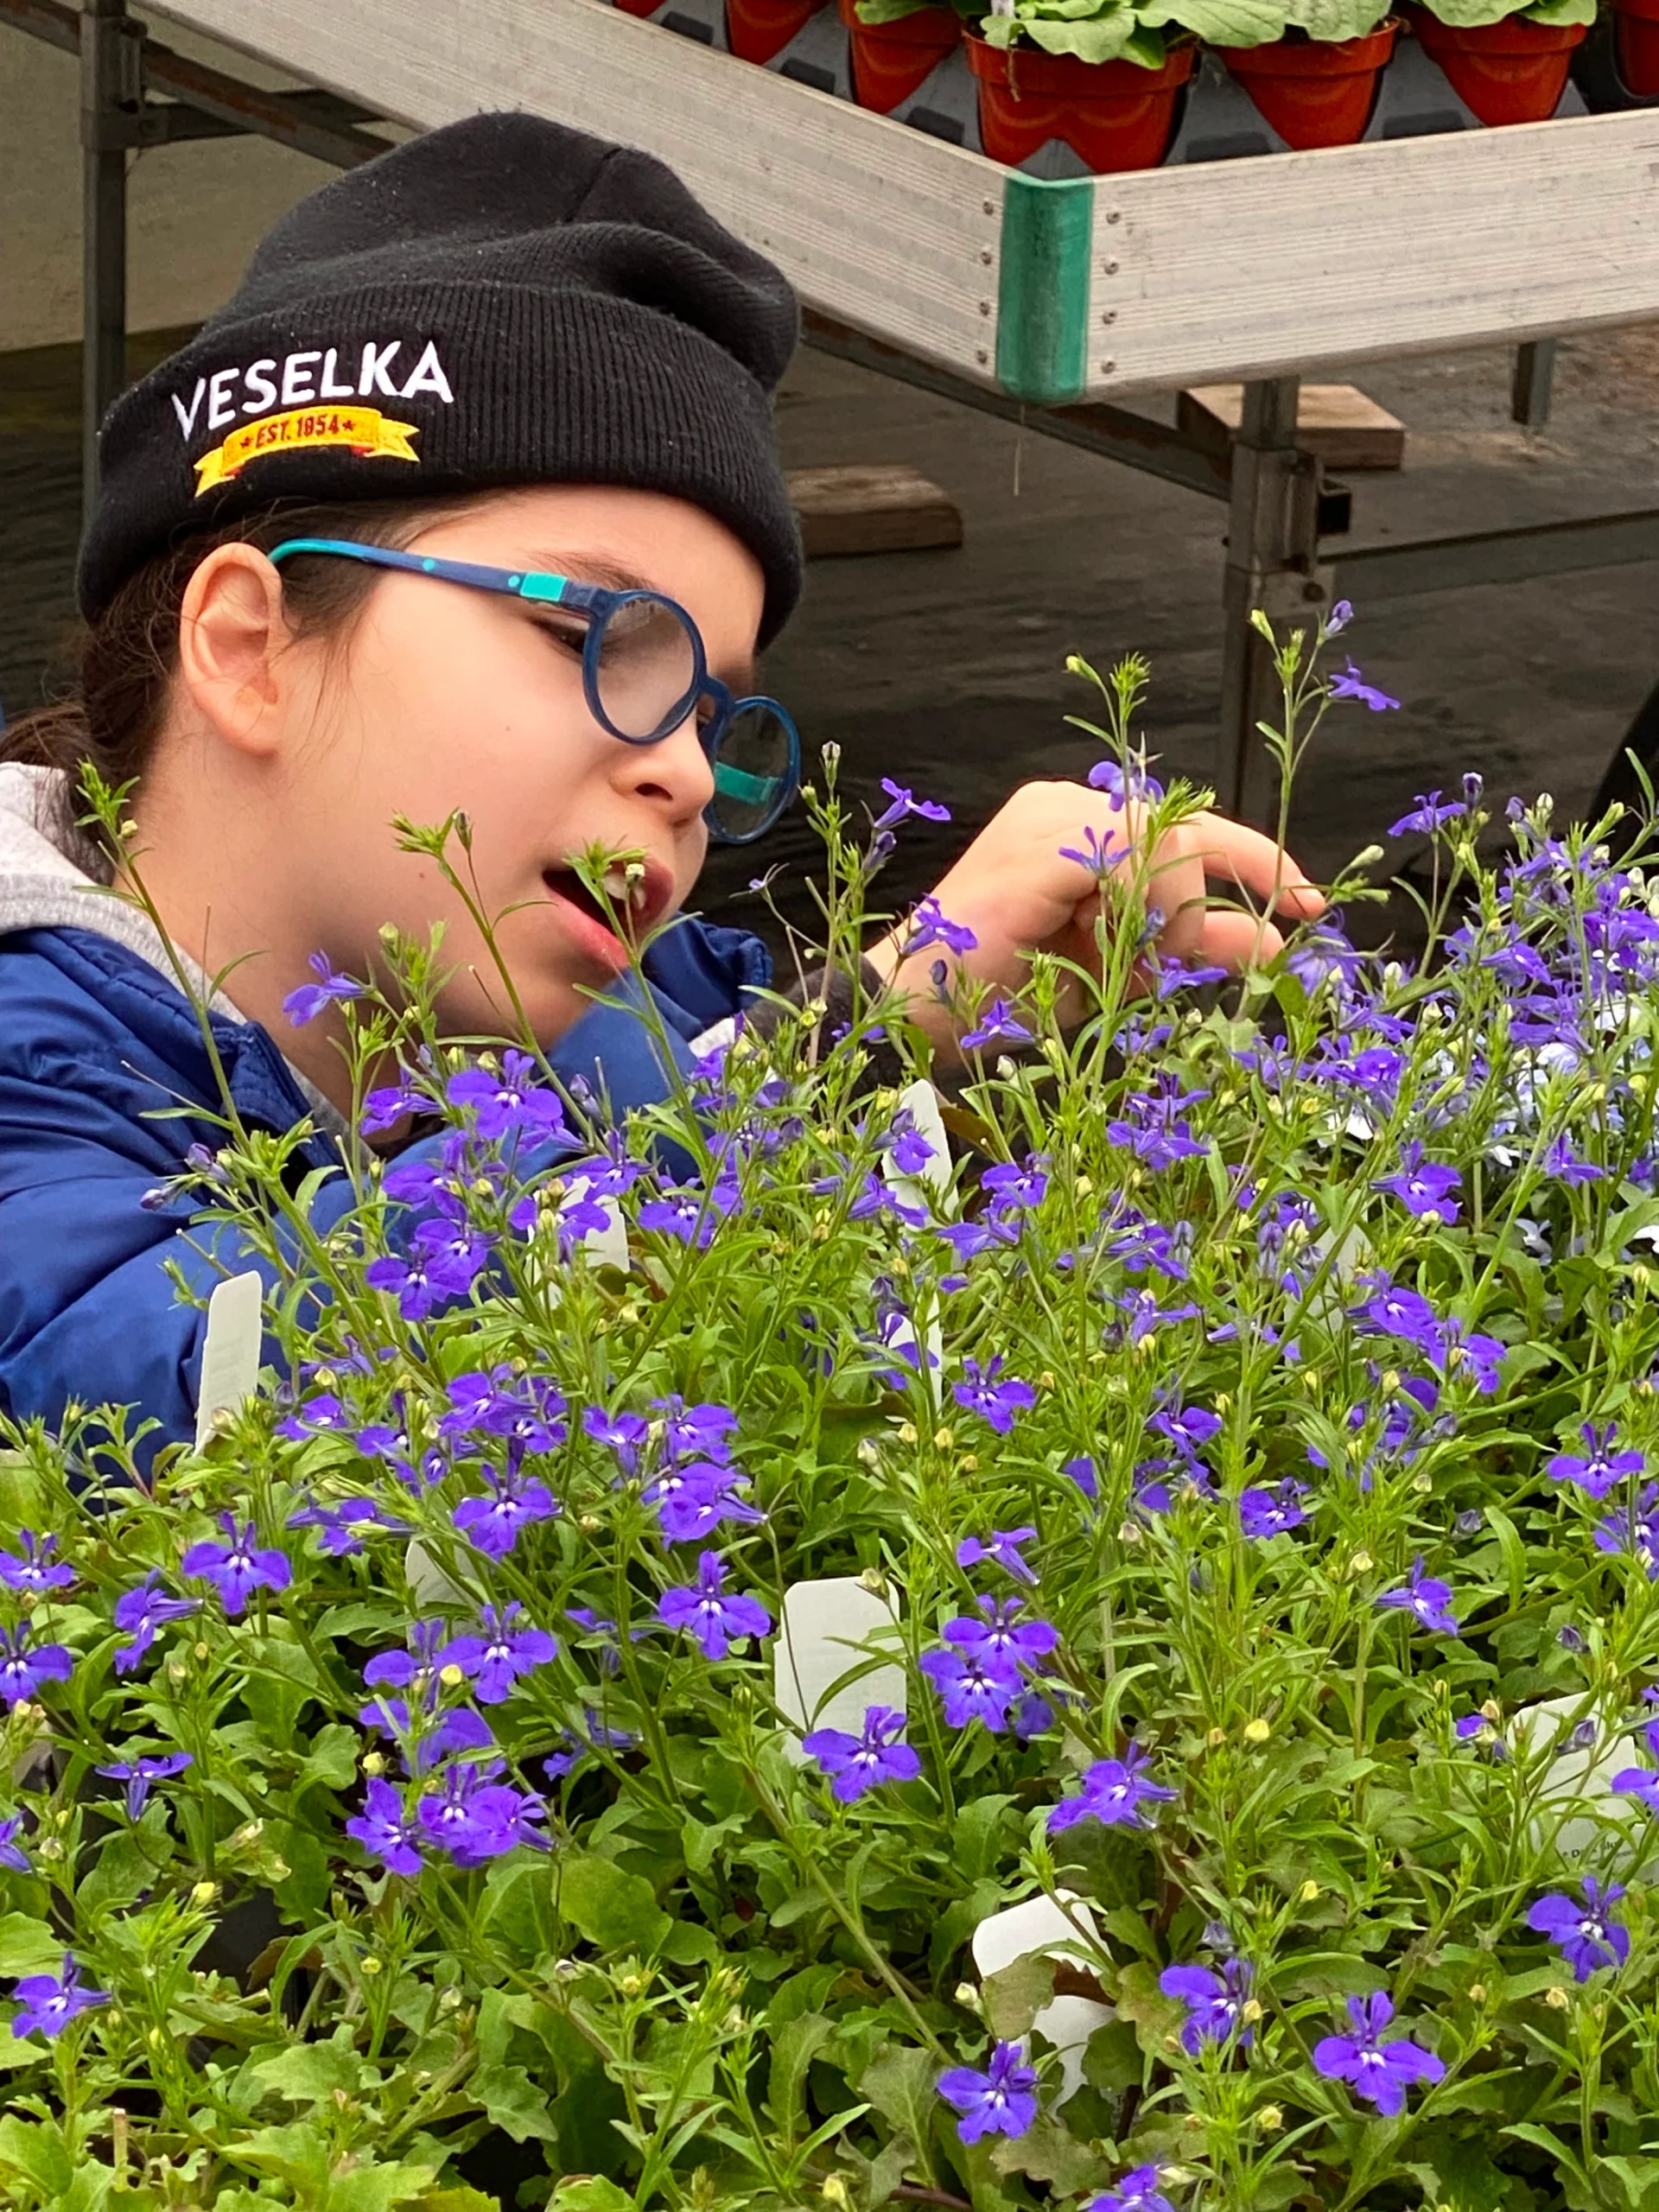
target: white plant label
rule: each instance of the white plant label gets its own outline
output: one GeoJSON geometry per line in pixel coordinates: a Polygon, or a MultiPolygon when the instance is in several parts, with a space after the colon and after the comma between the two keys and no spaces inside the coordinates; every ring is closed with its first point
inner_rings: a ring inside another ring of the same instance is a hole
{"type": "MultiPolygon", "coordinates": [[[[881,1154],[881,1172],[898,1199],[933,1212],[949,1188],[952,1173],[948,1137],[942,1118],[938,1094],[925,1077],[908,1086],[897,1101],[894,1116],[907,1111],[917,1133],[929,1148],[930,1157],[919,1177],[908,1174],[898,1167],[889,1150],[881,1154]]],[[[916,1306],[915,1316],[927,1357],[928,1371],[937,1372],[943,1365],[944,1349],[937,1304],[931,1297],[916,1306]]]]}
{"type": "Polygon", "coordinates": [[[250,1270],[220,1281],[211,1293],[202,1353],[194,1448],[201,1450],[213,1432],[217,1415],[237,1409],[257,1391],[263,1345],[262,1277],[250,1270]]]}
{"type": "Polygon", "coordinates": [[[869,1664],[872,1644],[898,1649],[899,1626],[891,1602],[872,1592],[858,1578],[842,1577],[794,1584],[784,1594],[779,1633],[773,1646],[774,1700],[798,1732],[785,1737],[786,1753],[798,1764],[805,1760],[798,1738],[817,1728],[831,1728],[861,1738],[867,1709],[880,1706],[903,1713],[906,1709],[906,1675],[901,1663],[869,1664]],[[842,1680],[860,1667],[866,1669],[851,1681],[842,1680]]]}
{"type": "MultiPolygon", "coordinates": [[[[1583,1696],[1569,1694],[1516,1709],[1507,1728],[1516,1753],[1526,1758],[1549,1746],[1554,1753],[1539,1786],[1538,1803],[1544,1818],[1534,1825],[1534,1837],[1539,1841],[1560,1821],[1554,1840],[1555,1851],[1569,1860],[1588,1850],[1605,1832],[1595,1814],[1618,1815],[1627,1812],[1633,1801],[1611,1792],[1612,1776],[1627,1767],[1646,1764],[1638,1739],[1606,1730],[1597,1717],[1595,1740],[1581,1747],[1568,1741],[1573,1723],[1583,1716],[1583,1696]],[[1577,1800],[1584,1804],[1584,1815],[1560,1821],[1561,1810],[1577,1800]]],[[[1651,1857],[1634,1869],[1621,1869],[1619,1879],[1634,1872],[1649,1879],[1656,1866],[1651,1857]]]]}
{"type": "MultiPolygon", "coordinates": [[[[1056,1900],[1043,1893],[986,1919],[976,1930],[971,1945],[972,1959],[982,1977],[995,1974],[1020,1958],[1038,1954],[1080,1964],[1076,1953],[1079,1927],[1098,1942],[1098,1930],[1088,1906],[1070,1891],[1056,1892],[1071,1910],[1070,1919],[1056,1900]]],[[[1055,2103],[1063,2104],[1084,2084],[1083,2057],[1090,2037],[1114,2017],[1111,2005],[1070,1993],[1055,1997],[1033,2017],[1033,2028],[1053,2045],[1061,2064],[1061,2091],[1055,2103]]]]}
{"type": "Polygon", "coordinates": [[[580,1247],[590,1265],[610,1265],[625,1273],[629,1269],[630,1261],[626,1222],[620,1206],[613,1197],[601,1196],[594,1201],[606,1214],[605,1227],[585,1232],[580,1247]]]}

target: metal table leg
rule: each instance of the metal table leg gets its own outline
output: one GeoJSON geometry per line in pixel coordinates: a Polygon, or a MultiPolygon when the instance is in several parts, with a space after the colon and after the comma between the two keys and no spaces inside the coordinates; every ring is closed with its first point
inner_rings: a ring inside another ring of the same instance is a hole
{"type": "Polygon", "coordinates": [[[1281,632],[1299,617],[1310,625],[1324,612],[1329,583],[1317,566],[1320,464],[1295,447],[1300,379],[1285,378],[1246,385],[1240,433],[1234,445],[1229,531],[1224,585],[1224,666],[1216,774],[1217,796],[1224,809],[1248,821],[1269,821],[1277,798],[1271,765],[1255,724],[1269,714],[1275,697],[1270,651],[1249,620],[1254,609],[1263,609],[1281,632]]]}
{"type": "Polygon", "coordinates": [[[142,99],[142,26],[126,19],[124,0],[85,0],[80,49],[80,132],[83,152],[83,352],[82,378],[83,513],[90,515],[97,488],[97,432],[104,416],[124,385],[127,276],[126,150],[142,99]]]}
{"type": "Polygon", "coordinates": [[[1544,339],[1522,344],[1516,348],[1512,374],[1511,416],[1516,423],[1530,427],[1542,426],[1549,419],[1558,340],[1544,339]]]}

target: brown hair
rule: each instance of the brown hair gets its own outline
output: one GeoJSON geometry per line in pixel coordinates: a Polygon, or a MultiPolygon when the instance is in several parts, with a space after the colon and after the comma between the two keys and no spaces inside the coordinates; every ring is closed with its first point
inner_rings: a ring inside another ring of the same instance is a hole
{"type": "MultiPolygon", "coordinates": [[[[65,696],[0,728],[0,762],[19,762],[64,771],[45,829],[61,849],[99,880],[110,880],[112,857],[75,819],[84,808],[79,772],[89,761],[111,785],[141,777],[153,756],[177,670],[181,608],[189,578],[206,555],[219,543],[244,541],[265,550],[295,536],[348,537],[401,550],[429,524],[471,503],[462,500],[363,502],[334,505],[284,505],[214,531],[196,534],[130,575],[96,622],[81,628],[75,644],[76,678],[65,696]]],[[[294,635],[344,641],[381,572],[353,560],[297,556],[282,564],[284,614],[294,635]]]]}

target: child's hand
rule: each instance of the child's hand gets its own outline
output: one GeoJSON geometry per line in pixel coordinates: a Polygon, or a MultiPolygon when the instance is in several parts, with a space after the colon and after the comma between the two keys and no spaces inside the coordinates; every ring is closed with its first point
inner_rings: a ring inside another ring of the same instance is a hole
{"type": "MultiPolygon", "coordinates": [[[[1118,808],[1107,795],[1078,783],[1032,782],[1017,790],[931,894],[946,922],[971,930],[976,945],[958,954],[939,938],[908,949],[926,909],[868,950],[877,970],[910,994],[912,1015],[942,1044],[950,1044],[949,1014],[939,1003],[930,971],[942,957],[950,969],[1011,990],[1025,983],[1032,951],[1057,953],[1099,976],[1095,924],[1102,899],[1122,906],[1120,885],[1141,884],[1146,905],[1164,917],[1154,940],[1160,955],[1236,969],[1274,957],[1285,940],[1268,916],[1277,910],[1296,923],[1320,913],[1325,901],[1294,861],[1267,836],[1211,811],[1193,815],[1163,834],[1147,863],[1141,850],[1148,810],[1132,800],[1118,808]],[[1211,907],[1205,886],[1210,877],[1229,884],[1235,896],[1228,906],[1211,907]],[[1123,856],[1103,878],[1088,863],[1091,849],[1123,856]]],[[[1062,994],[1061,1019],[1081,1018],[1080,988],[1072,982],[1062,994]]]]}

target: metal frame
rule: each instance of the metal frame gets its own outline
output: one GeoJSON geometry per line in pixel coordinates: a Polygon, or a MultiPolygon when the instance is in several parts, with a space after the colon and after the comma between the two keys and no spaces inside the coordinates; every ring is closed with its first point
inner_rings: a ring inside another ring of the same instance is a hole
{"type": "MultiPolygon", "coordinates": [[[[1228,505],[1223,689],[1216,773],[1218,798],[1234,811],[1260,817],[1268,809],[1267,760],[1255,728],[1268,705],[1269,652],[1249,619],[1255,608],[1291,626],[1325,612],[1337,589],[1380,598],[1659,558],[1659,511],[1371,547],[1322,543],[1347,533],[1352,500],[1295,442],[1299,378],[1286,374],[1246,381],[1242,428],[1229,453],[1197,448],[1167,424],[1105,400],[1045,406],[959,373],[821,312],[807,311],[804,335],[814,346],[1228,505]]],[[[83,162],[83,466],[86,502],[96,489],[96,428],[125,381],[127,155],[131,149],[224,135],[259,134],[345,168],[371,157],[387,143],[360,126],[385,118],[327,89],[268,92],[171,51],[126,15],[126,0],[83,0],[79,10],[55,0],[0,0],[0,21],[79,57],[83,162]]],[[[1545,336],[1517,347],[1511,399],[1513,419],[1533,426],[1547,419],[1556,341],[1545,336]]]]}

